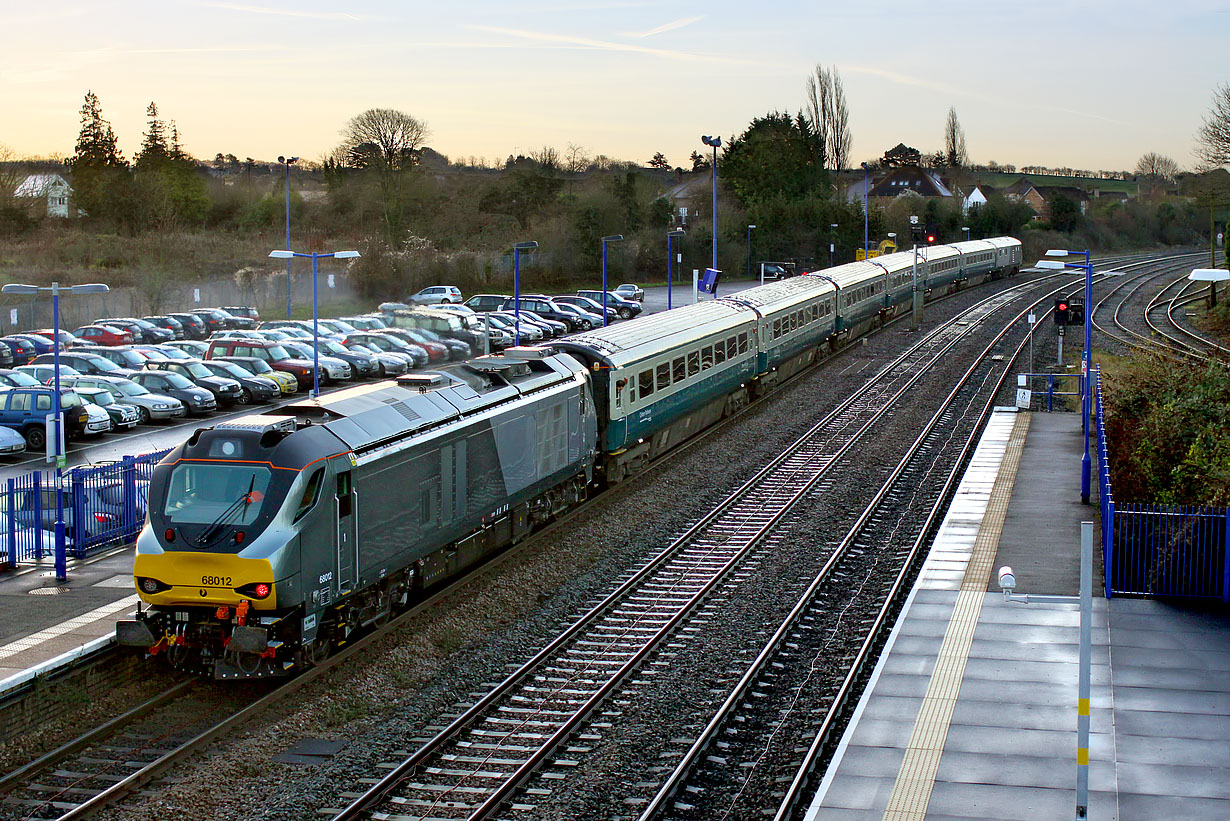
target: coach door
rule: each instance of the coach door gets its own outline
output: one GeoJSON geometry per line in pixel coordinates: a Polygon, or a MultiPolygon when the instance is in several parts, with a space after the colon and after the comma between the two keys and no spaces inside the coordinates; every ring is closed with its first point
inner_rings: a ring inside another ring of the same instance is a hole
{"type": "Polygon", "coordinates": [[[347,471],[336,474],[336,490],[335,501],[337,516],[337,562],[339,586],[342,595],[346,595],[357,587],[359,565],[358,561],[357,494],[353,486],[352,471],[347,471]]]}

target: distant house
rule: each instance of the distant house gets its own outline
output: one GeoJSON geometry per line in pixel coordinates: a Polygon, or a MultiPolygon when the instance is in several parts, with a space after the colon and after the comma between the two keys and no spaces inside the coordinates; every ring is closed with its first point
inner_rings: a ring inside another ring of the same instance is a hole
{"type": "Polygon", "coordinates": [[[967,196],[965,196],[963,202],[963,213],[968,213],[972,207],[986,205],[991,194],[995,193],[996,190],[987,185],[981,183],[974,186],[967,196]]]}
{"type": "Polygon", "coordinates": [[[871,179],[869,193],[867,180],[858,180],[847,188],[847,201],[852,202],[864,202],[868,197],[872,199],[889,200],[907,193],[912,193],[925,198],[951,198],[953,194],[936,173],[916,166],[903,166],[890,169],[882,175],[871,179]]]}
{"type": "MultiPolygon", "coordinates": [[[[28,198],[45,202],[47,216],[67,218],[70,216],[70,204],[73,193],[71,185],[59,174],[52,173],[48,174],[33,174],[26,177],[13,192],[16,197],[28,198]]],[[[71,216],[80,216],[74,208],[71,216]]]]}
{"type": "Polygon", "coordinates": [[[692,175],[669,190],[666,196],[671,204],[672,216],[672,225],[686,226],[701,216],[702,212],[707,213],[712,201],[711,176],[707,173],[692,175]]]}
{"type": "Polygon", "coordinates": [[[1077,204],[1082,215],[1086,214],[1090,199],[1086,192],[1076,186],[1044,186],[1036,185],[1023,175],[1019,180],[1001,191],[1009,200],[1026,202],[1042,219],[1049,217],[1047,201],[1056,196],[1062,196],[1077,204]]]}

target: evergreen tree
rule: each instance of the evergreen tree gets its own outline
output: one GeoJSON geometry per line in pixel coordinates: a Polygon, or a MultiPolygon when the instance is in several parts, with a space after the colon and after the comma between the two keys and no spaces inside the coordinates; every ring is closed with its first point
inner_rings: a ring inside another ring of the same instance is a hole
{"type": "Polygon", "coordinates": [[[126,199],[128,179],[127,165],[117,147],[117,140],[110,123],[102,115],[100,100],[92,91],[87,91],[81,110],[81,125],[74,156],[67,161],[73,176],[74,196],[78,207],[93,217],[111,217],[119,215],[126,199]]]}
{"type": "Polygon", "coordinates": [[[149,119],[148,129],[143,139],[141,150],[135,160],[135,167],[138,172],[148,170],[156,170],[165,166],[171,157],[171,152],[167,142],[165,125],[158,117],[158,111],[155,103],[151,102],[147,108],[147,115],[149,119]]]}

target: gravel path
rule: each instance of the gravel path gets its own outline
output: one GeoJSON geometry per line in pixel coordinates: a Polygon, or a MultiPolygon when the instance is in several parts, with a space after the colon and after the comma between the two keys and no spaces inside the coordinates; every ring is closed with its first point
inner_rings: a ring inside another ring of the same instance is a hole
{"type": "MultiPolygon", "coordinates": [[[[366,657],[304,689],[290,702],[240,733],[216,744],[144,797],[107,815],[123,819],[314,818],[319,808],[340,806],[339,792],[359,790],[359,779],[373,776],[380,761],[396,760],[429,725],[452,713],[486,683],[502,679],[510,664],[521,662],[609,590],[626,568],[642,563],[799,435],[918,336],[900,324],[851,346],[832,360],[753,409],[721,433],[607,495],[549,538],[536,540],[501,564],[499,575],[476,574],[458,584],[444,600],[372,649],[366,657]],[[350,742],[338,755],[315,767],[274,763],[271,758],[304,738],[340,739],[350,742]]],[[[992,293],[993,285],[972,290],[926,310],[928,328],[992,293]]],[[[844,489],[818,501],[817,516],[849,513],[844,489]]],[[[774,579],[792,574],[788,563],[775,571],[774,579]]],[[[642,720],[648,732],[655,725],[651,714],[642,720]]],[[[933,404],[944,396],[936,389],[933,404]]]]}

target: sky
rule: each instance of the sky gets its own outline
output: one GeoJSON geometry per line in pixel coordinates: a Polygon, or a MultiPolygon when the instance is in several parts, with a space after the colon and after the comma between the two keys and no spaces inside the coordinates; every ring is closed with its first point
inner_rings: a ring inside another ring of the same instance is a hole
{"type": "Polygon", "coordinates": [[[320,0],[76,0],[0,0],[7,37],[0,55],[0,143],[19,155],[64,156],[73,152],[83,95],[93,90],[129,159],[139,147],[149,101],[177,125],[185,149],[202,160],[221,153],[270,161],[283,154],[318,161],[337,145],[347,120],[370,107],[399,109],[427,123],[429,146],[455,161],[472,156],[495,160],[549,146],[644,163],[661,151],[672,164],[684,166],[704,135],[738,136],[753,118],[771,111],[798,112],[805,104],[805,81],[818,64],[836,67],[846,87],[852,135],[851,163],[874,159],[900,141],[928,153],[942,148],[946,114],[955,106],[973,162],[1096,169],[1131,169],[1142,154],[1158,151],[1190,169],[1195,135],[1217,86],[1230,81],[1230,0],[1030,0],[895,0],[678,3],[653,0],[471,0],[331,2],[320,0]]]}

